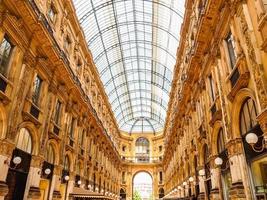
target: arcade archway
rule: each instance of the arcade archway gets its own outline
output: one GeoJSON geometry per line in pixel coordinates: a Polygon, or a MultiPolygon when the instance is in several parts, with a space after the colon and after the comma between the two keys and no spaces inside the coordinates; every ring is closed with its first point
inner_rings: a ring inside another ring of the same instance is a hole
{"type": "Polygon", "coordinates": [[[147,200],[152,200],[153,198],[153,181],[152,176],[147,172],[143,171],[135,174],[133,178],[133,200],[140,200],[138,199],[147,200]]]}

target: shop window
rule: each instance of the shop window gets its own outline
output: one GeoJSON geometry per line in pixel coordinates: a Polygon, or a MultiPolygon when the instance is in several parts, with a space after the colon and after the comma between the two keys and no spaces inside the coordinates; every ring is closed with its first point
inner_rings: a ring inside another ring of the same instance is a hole
{"type": "Polygon", "coordinates": [[[251,168],[253,176],[253,180],[255,187],[256,199],[266,199],[267,197],[267,158],[266,156],[262,158],[254,161],[251,165],[251,168]]]}
{"type": "Polygon", "coordinates": [[[54,164],[55,160],[55,153],[53,148],[51,144],[49,144],[45,153],[45,159],[48,163],[53,164],[54,164]]]}
{"type": "Polygon", "coordinates": [[[225,39],[227,45],[227,49],[229,57],[230,65],[230,66],[232,70],[235,66],[236,62],[236,46],[234,41],[233,36],[231,32],[229,32],[229,33],[225,39]]]}
{"type": "Polygon", "coordinates": [[[37,75],[35,78],[34,82],[33,91],[32,100],[35,105],[38,105],[39,104],[39,100],[41,89],[42,83],[42,79],[37,75]]]}
{"type": "Polygon", "coordinates": [[[0,49],[0,73],[4,76],[6,76],[7,75],[8,67],[12,51],[13,47],[12,43],[11,43],[6,35],[5,35],[2,41],[1,40],[0,49]]]}
{"type": "Polygon", "coordinates": [[[32,140],[29,130],[25,128],[21,128],[17,136],[16,137],[15,141],[16,147],[17,148],[21,150],[30,154],[31,154],[32,150],[32,140]]]}

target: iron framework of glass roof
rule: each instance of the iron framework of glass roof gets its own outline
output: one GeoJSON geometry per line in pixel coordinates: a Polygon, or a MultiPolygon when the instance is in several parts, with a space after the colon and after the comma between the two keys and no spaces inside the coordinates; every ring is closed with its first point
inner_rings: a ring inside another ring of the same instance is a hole
{"type": "Polygon", "coordinates": [[[91,50],[94,60],[110,102],[111,106],[120,129],[127,132],[157,132],[163,129],[165,121],[173,70],[176,62],[176,53],[179,42],[179,34],[184,12],[184,0],[73,0],[78,18],[85,35],[90,50],[91,50]]]}

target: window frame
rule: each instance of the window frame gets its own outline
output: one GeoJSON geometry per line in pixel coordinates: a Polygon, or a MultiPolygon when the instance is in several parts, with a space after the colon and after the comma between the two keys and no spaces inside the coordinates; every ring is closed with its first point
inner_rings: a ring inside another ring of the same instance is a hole
{"type": "Polygon", "coordinates": [[[228,57],[227,61],[230,71],[231,71],[235,68],[237,60],[237,55],[236,46],[235,42],[234,37],[231,30],[230,30],[226,36],[224,40],[226,45],[225,45],[226,47],[227,59],[228,57]]]}
{"type": "Polygon", "coordinates": [[[34,78],[33,85],[32,100],[33,103],[38,106],[40,102],[40,98],[43,82],[43,80],[39,74],[35,74],[37,75],[34,78]],[[38,87],[36,87],[36,81],[39,80],[38,83],[38,87]]]}
{"type": "MultiPolygon", "coordinates": [[[[3,42],[4,42],[5,39],[6,43],[10,45],[10,50],[7,57],[5,58],[7,59],[5,64],[3,72],[1,71],[3,70],[0,70],[0,74],[5,77],[9,76],[8,75],[9,70],[11,61],[12,60],[12,56],[14,49],[15,46],[11,41],[7,34],[4,34],[4,36],[1,41],[0,50],[1,50],[3,42]]],[[[0,69],[2,68],[1,65],[2,67],[3,59],[2,58],[4,54],[2,55],[0,54],[1,59],[0,60],[0,69]]],[[[4,53],[6,50],[6,44],[5,46],[4,53]]]]}
{"type": "Polygon", "coordinates": [[[244,135],[252,129],[258,124],[256,118],[258,114],[257,110],[256,103],[251,97],[248,97],[243,103],[240,110],[239,117],[239,127],[240,133],[242,136],[244,135]],[[250,108],[254,110],[249,110],[249,105],[250,101],[252,103],[251,105],[252,107],[250,108]],[[253,120],[252,117],[252,113],[255,117],[253,120]],[[249,122],[248,123],[250,124],[243,124],[245,123],[249,122]],[[244,110],[245,109],[247,110],[244,110]],[[249,115],[246,115],[247,114],[249,115]]]}
{"type": "Polygon", "coordinates": [[[61,112],[62,107],[62,103],[58,98],[55,105],[54,117],[54,121],[56,125],[60,126],[61,112]]]}
{"type": "Polygon", "coordinates": [[[57,17],[57,13],[58,13],[56,8],[53,2],[52,3],[51,2],[47,12],[47,17],[48,15],[49,21],[53,24],[57,23],[56,22],[57,17]],[[53,19],[52,19],[50,14],[51,12],[50,11],[54,12],[53,13],[53,19]]]}

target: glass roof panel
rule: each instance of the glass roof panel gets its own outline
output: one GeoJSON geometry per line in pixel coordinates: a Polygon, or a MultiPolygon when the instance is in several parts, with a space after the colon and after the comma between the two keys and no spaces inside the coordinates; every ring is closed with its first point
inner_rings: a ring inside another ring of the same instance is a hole
{"type": "Polygon", "coordinates": [[[179,42],[179,34],[181,25],[183,20],[184,6],[184,0],[73,0],[77,15],[98,70],[120,129],[129,133],[146,131],[155,132],[162,130],[164,126],[172,79],[172,75],[176,59],[176,53],[179,42]]]}

